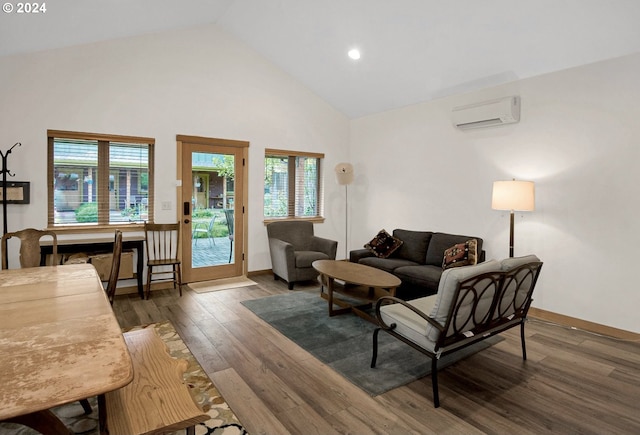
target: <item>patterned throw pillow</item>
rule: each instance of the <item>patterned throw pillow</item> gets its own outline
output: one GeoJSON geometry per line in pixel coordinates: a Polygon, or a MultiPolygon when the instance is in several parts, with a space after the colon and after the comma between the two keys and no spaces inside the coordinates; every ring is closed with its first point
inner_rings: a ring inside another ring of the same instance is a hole
{"type": "Polygon", "coordinates": [[[386,258],[390,255],[402,245],[403,241],[392,236],[383,229],[369,242],[363,246],[372,251],[377,257],[382,258],[386,258]]]}
{"type": "Polygon", "coordinates": [[[478,255],[477,254],[477,239],[472,239],[462,243],[457,244],[445,250],[442,266],[443,270],[450,268],[477,264],[478,255]]]}

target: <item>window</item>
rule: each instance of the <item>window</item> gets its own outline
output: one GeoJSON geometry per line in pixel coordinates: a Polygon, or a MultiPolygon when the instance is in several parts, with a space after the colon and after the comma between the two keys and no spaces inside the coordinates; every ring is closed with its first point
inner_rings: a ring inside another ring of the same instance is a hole
{"type": "Polygon", "coordinates": [[[268,218],[321,218],[323,214],[322,193],[322,175],[321,168],[324,155],[322,154],[266,149],[265,155],[264,217],[268,218]]]}
{"type": "Polygon", "coordinates": [[[135,222],[153,221],[153,209],[152,205],[153,191],[153,163],[154,139],[148,138],[56,131],[48,130],[48,227],[79,226],[91,226],[135,222]]]}

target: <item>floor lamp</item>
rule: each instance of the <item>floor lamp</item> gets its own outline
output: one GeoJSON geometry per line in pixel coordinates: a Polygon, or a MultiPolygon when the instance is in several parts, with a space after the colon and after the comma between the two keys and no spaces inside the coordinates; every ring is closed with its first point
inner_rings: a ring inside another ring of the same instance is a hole
{"type": "Polygon", "coordinates": [[[510,210],[510,230],[509,253],[509,257],[514,257],[514,211],[533,211],[535,204],[534,182],[530,181],[516,181],[516,179],[508,181],[496,181],[493,183],[492,202],[492,209],[499,210],[510,210]]]}
{"type": "Polygon", "coordinates": [[[348,185],[353,182],[353,166],[349,163],[343,162],[337,164],[334,169],[336,174],[336,179],[339,185],[345,185],[345,259],[348,259],[347,254],[348,220],[348,185]]]}

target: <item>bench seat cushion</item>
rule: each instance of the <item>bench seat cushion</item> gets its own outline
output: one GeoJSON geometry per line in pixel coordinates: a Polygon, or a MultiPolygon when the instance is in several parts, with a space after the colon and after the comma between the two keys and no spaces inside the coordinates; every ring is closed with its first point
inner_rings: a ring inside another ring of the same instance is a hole
{"type": "MultiPolygon", "coordinates": [[[[426,328],[427,322],[417,314],[409,309],[400,304],[381,305],[380,314],[383,320],[387,325],[396,324],[395,332],[407,338],[421,347],[435,353],[435,342],[427,338],[426,333],[426,328]]],[[[412,300],[408,303],[425,313],[429,313],[432,311],[436,301],[436,295],[433,295],[412,300]]]]}

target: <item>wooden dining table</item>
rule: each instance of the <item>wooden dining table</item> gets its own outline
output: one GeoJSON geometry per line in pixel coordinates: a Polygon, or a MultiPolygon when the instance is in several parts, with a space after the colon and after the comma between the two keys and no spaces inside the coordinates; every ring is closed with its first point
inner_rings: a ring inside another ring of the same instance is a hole
{"type": "Polygon", "coordinates": [[[5,270],[0,271],[0,421],[9,420],[31,425],[44,423],[48,428],[47,433],[70,433],[49,409],[57,406],[113,391],[130,383],[133,378],[133,366],[122,332],[113,312],[95,268],[89,264],[67,265],[5,270]]]}

